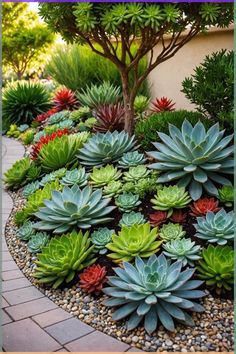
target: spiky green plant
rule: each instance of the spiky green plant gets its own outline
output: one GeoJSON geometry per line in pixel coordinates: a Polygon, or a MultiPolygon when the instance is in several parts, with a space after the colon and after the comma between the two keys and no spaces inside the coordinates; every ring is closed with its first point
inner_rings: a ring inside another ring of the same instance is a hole
{"type": "Polygon", "coordinates": [[[64,185],[71,186],[75,184],[81,187],[85,186],[88,182],[88,174],[86,174],[85,168],[81,168],[77,169],[74,169],[70,171],[67,171],[64,177],[62,178],[61,183],[64,185]]]}
{"type": "Polygon", "coordinates": [[[167,223],[169,224],[164,224],[161,228],[159,234],[160,238],[164,240],[165,242],[173,240],[177,240],[182,238],[184,237],[186,233],[183,229],[183,226],[179,224],[175,223],[167,223]]]}
{"type": "Polygon", "coordinates": [[[122,193],[115,199],[115,203],[118,207],[120,211],[127,212],[127,213],[137,208],[141,203],[141,202],[139,199],[139,195],[131,193],[122,193]]]}
{"type": "Polygon", "coordinates": [[[147,261],[143,261],[140,257],[136,257],[134,266],[127,262],[123,262],[123,268],[114,268],[116,276],[108,277],[108,284],[111,286],[103,289],[103,293],[111,297],[103,303],[109,307],[119,307],[114,313],[112,317],[115,321],[123,319],[129,316],[127,324],[127,329],[132,330],[138,326],[143,320],[145,330],[150,334],[156,330],[159,321],[168,331],[175,331],[174,319],[186,325],[194,326],[194,323],[188,311],[201,312],[205,309],[199,304],[192,300],[198,299],[206,295],[204,291],[196,290],[202,283],[202,281],[196,280],[190,280],[194,273],[195,269],[189,269],[182,271],[182,262],[177,261],[171,264],[162,253],[159,257],[152,255],[147,261]]]}
{"type": "Polygon", "coordinates": [[[165,173],[158,178],[159,183],[163,183],[175,180],[179,180],[178,185],[181,187],[187,187],[189,184],[189,192],[192,199],[195,200],[201,198],[203,187],[209,195],[218,195],[218,191],[214,183],[215,182],[225,185],[231,185],[231,182],[221,174],[233,174],[234,161],[232,155],[234,149],[233,145],[228,146],[234,135],[227,136],[223,138],[224,131],[220,131],[218,123],[213,126],[206,132],[204,125],[199,121],[194,127],[185,119],[181,130],[170,124],[169,129],[170,136],[159,132],[159,136],[163,143],[153,143],[159,152],[148,152],[150,156],[159,161],[149,166],[165,173]]]}
{"type": "Polygon", "coordinates": [[[120,89],[119,87],[114,86],[108,82],[103,82],[100,86],[95,85],[87,86],[86,89],[82,89],[81,92],[77,93],[77,97],[79,101],[79,103],[83,106],[90,107],[88,108],[92,109],[105,104],[112,104],[116,103],[119,99],[121,94],[120,89]]]}
{"type": "Polygon", "coordinates": [[[18,81],[15,83],[10,85],[4,90],[2,102],[2,116],[4,121],[5,119],[10,123],[17,123],[15,124],[25,123],[30,124],[36,116],[46,111],[50,108],[50,95],[43,85],[36,83],[30,82],[18,81]]]}
{"type": "Polygon", "coordinates": [[[31,236],[31,237],[27,245],[28,251],[32,253],[37,253],[41,251],[42,249],[42,248],[46,246],[49,240],[49,236],[44,232],[39,232],[31,236]]]}
{"type": "Polygon", "coordinates": [[[106,185],[113,181],[114,181],[118,180],[121,176],[122,175],[121,171],[120,171],[112,165],[106,165],[106,166],[98,168],[94,167],[92,172],[90,175],[90,183],[96,187],[101,187],[106,185]]]}
{"type": "Polygon", "coordinates": [[[143,165],[141,165],[134,167],[130,167],[128,171],[126,172],[124,172],[124,176],[123,177],[124,181],[129,182],[137,181],[144,178],[147,178],[151,171],[147,169],[147,167],[143,165]]]}
{"type": "Polygon", "coordinates": [[[223,186],[222,188],[218,190],[219,198],[219,200],[223,203],[228,207],[232,207],[234,200],[234,188],[231,186],[223,186]]]}
{"type": "Polygon", "coordinates": [[[122,191],[122,182],[118,180],[119,181],[113,181],[109,182],[105,187],[104,185],[103,191],[103,195],[107,197],[117,197],[122,191]]]}
{"type": "Polygon", "coordinates": [[[175,209],[180,209],[184,208],[190,203],[191,199],[189,196],[188,192],[186,192],[184,187],[179,187],[175,185],[176,186],[167,186],[169,187],[164,186],[162,189],[158,190],[156,196],[150,201],[154,204],[153,209],[158,210],[164,211],[168,211],[168,217],[170,217],[175,209]]]}
{"type": "Polygon", "coordinates": [[[134,135],[130,137],[125,131],[120,132],[114,131],[116,132],[99,133],[95,134],[87,141],[82,149],[80,149],[78,157],[81,163],[81,164],[89,166],[101,166],[113,162],[117,162],[121,157],[125,153],[136,149],[137,147],[135,145],[136,143],[134,135]]]}
{"type": "Polygon", "coordinates": [[[139,95],[135,97],[134,104],[134,110],[135,114],[138,118],[142,118],[143,117],[145,112],[148,108],[150,100],[149,98],[141,95],[139,95]]]}
{"type": "Polygon", "coordinates": [[[73,165],[77,160],[76,156],[79,150],[83,145],[85,141],[80,136],[75,134],[69,135],[64,135],[53,140],[48,142],[48,144],[43,145],[38,154],[37,159],[41,166],[43,170],[47,172],[55,170],[63,167],[67,167],[73,165]]]}
{"type": "Polygon", "coordinates": [[[27,173],[27,181],[33,181],[40,177],[41,171],[41,167],[36,165],[33,163],[31,163],[30,167],[27,173]]]}
{"type": "Polygon", "coordinates": [[[40,185],[38,181],[37,181],[29,183],[25,186],[22,192],[22,195],[26,198],[27,198],[31,195],[37,190],[40,188],[40,185]]]}
{"type": "Polygon", "coordinates": [[[35,129],[28,129],[28,130],[20,135],[19,138],[23,143],[23,144],[28,145],[29,145],[33,142],[35,133],[35,129]]]}
{"type": "Polygon", "coordinates": [[[112,241],[106,247],[113,253],[109,253],[108,256],[110,258],[116,263],[120,263],[124,261],[132,261],[135,257],[139,256],[143,258],[146,258],[159,251],[162,241],[157,240],[157,228],[151,228],[149,223],[139,225],[135,224],[130,227],[122,226],[121,231],[116,235],[112,235],[112,241]]]}
{"type": "Polygon", "coordinates": [[[77,122],[78,122],[85,119],[90,117],[91,115],[91,111],[89,107],[84,106],[82,107],[81,107],[77,110],[75,110],[70,113],[70,117],[69,117],[72,121],[77,122]]]}
{"type": "Polygon", "coordinates": [[[174,260],[178,260],[182,262],[185,267],[188,263],[190,266],[194,266],[195,261],[199,260],[201,257],[199,256],[200,246],[195,244],[195,242],[193,242],[189,239],[181,238],[183,239],[178,239],[172,240],[164,244],[163,243],[164,254],[174,260]]]}
{"type": "Polygon", "coordinates": [[[131,151],[133,152],[128,152],[124,154],[118,162],[118,166],[121,168],[127,169],[128,168],[133,167],[144,164],[146,161],[146,157],[145,159],[144,154],[140,153],[137,151],[131,151]]]}
{"type": "Polygon", "coordinates": [[[87,186],[82,189],[81,189],[76,185],[70,188],[66,186],[64,187],[62,192],[53,191],[51,200],[44,200],[44,207],[39,210],[35,215],[37,217],[42,221],[36,223],[35,227],[41,230],[53,230],[53,233],[63,233],[76,227],[84,229],[90,228],[93,225],[109,222],[113,218],[106,216],[116,207],[108,205],[111,199],[107,198],[102,198],[102,191],[100,188],[93,192],[91,187],[87,186]]]}
{"type": "Polygon", "coordinates": [[[207,212],[206,217],[197,217],[197,224],[194,224],[196,231],[195,236],[201,239],[206,240],[210,243],[216,243],[220,245],[225,245],[229,240],[233,241],[234,237],[234,212],[232,211],[228,213],[223,209],[220,209],[217,213],[207,212]]]}
{"type": "Polygon", "coordinates": [[[27,174],[30,168],[31,164],[29,157],[24,158],[16,161],[11,168],[7,170],[7,171],[4,175],[4,181],[8,189],[16,189],[22,186],[26,183],[27,183],[27,174]]]}
{"type": "Polygon", "coordinates": [[[217,293],[221,293],[223,291],[231,291],[234,281],[234,250],[229,246],[218,246],[209,245],[207,249],[203,249],[201,255],[203,260],[199,260],[197,268],[199,278],[204,280],[208,286],[212,289],[216,289],[217,293]]]}
{"type": "Polygon", "coordinates": [[[123,214],[121,220],[120,218],[119,225],[122,226],[127,226],[129,227],[135,224],[144,224],[146,222],[144,217],[140,212],[136,212],[132,211],[132,212],[123,214]]]}
{"type": "Polygon", "coordinates": [[[109,229],[106,227],[102,228],[100,228],[92,233],[91,236],[91,240],[94,245],[94,251],[99,253],[99,254],[103,255],[107,253],[107,250],[106,245],[111,241],[112,235],[114,232],[114,230],[109,229]]]}
{"type": "Polygon", "coordinates": [[[91,246],[91,241],[89,237],[89,233],[87,232],[83,235],[81,231],[78,233],[74,230],[72,233],[52,238],[49,242],[47,246],[42,249],[42,253],[38,255],[38,260],[35,262],[37,266],[33,276],[37,279],[39,283],[44,283],[52,286],[54,289],[59,287],[63,282],[68,283],[72,281],[77,272],[94,263],[96,260],[93,255],[93,250],[94,246],[91,246]]]}
{"type": "Polygon", "coordinates": [[[26,222],[18,229],[17,233],[17,237],[22,240],[27,241],[35,234],[35,231],[33,227],[33,223],[29,221],[27,222],[26,222]]]}
{"type": "Polygon", "coordinates": [[[63,121],[68,119],[70,115],[70,111],[64,110],[65,111],[61,111],[54,114],[50,116],[47,120],[47,125],[54,125],[59,123],[63,121]]]}

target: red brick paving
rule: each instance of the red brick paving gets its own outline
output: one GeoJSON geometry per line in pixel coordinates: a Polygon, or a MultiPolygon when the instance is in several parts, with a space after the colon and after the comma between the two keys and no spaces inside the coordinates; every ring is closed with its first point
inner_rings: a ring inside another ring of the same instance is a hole
{"type": "Polygon", "coordinates": [[[72,318],[72,315],[62,309],[57,307],[57,308],[48,312],[37,315],[33,317],[33,320],[37,323],[42,327],[44,328],[62,321],[72,318]]]}

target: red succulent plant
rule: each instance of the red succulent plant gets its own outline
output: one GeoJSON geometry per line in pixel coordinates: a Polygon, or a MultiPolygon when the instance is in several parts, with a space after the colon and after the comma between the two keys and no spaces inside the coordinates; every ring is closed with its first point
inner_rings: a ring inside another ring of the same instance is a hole
{"type": "Polygon", "coordinates": [[[58,137],[60,137],[64,135],[67,135],[69,131],[68,130],[66,127],[65,129],[59,130],[48,135],[44,136],[41,137],[39,141],[39,142],[32,146],[31,158],[34,160],[37,159],[39,153],[41,149],[44,145],[49,143],[51,141],[58,137]]]}
{"type": "Polygon", "coordinates": [[[58,112],[58,109],[57,108],[53,108],[51,109],[45,113],[39,115],[33,120],[39,123],[41,123],[48,119],[50,116],[58,112]]]}
{"type": "Polygon", "coordinates": [[[219,201],[214,199],[215,198],[203,198],[194,202],[193,205],[190,205],[190,209],[191,209],[190,215],[197,217],[200,216],[204,216],[209,211],[216,212],[221,209],[218,207],[219,201]]]}
{"type": "Polygon", "coordinates": [[[162,224],[163,223],[167,221],[167,212],[163,211],[157,211],[157,212],[150,214],[149,217],[150,224],[155,227],[162,224]]]}
{"type": "Polygon", "coordinates": [[[99,265],[94,264],[86,269],[79,275],[80,281],[80,287],[84,290],[89,293],[93,293],[97,294],[102,290],[103,286],[107,279],[106,276],[107,273],[106,268],[99,265]]]}
{"type": "Polygon", "coordinates": [[[163,97],[159,99],[156,98],[156,100],[152,102],[151,112],[152,111],[157,113],[161,112],[166,111],[174,111],[175,109],[174,107],[176,103],[172,103],[174,102],[172,100],[167,98],[168,97],[163,97]]]}
{"type": "Polygon", "coordinates": [[[67,110],[71,110],[75,109],[78,105],[78,101],[74,93],[70,90],[66,88],[62,88],[62,89],[58,91],[53,99],[53,102],[58,111],[67,110]]]}
{"type": "Polygon", "coordinates": [[[121,103],[116,103],[118,104],[103,105],[96,108],[93,113],[95,117],[97,120],[97,122],[94,127],[94,130],[100,132],[105,132],[110,131],[112,132],[116,130],[119,131],[123,129],[124,121],[124,116],[125,112],[124,108],[121,103]]]}
{"type": "Polygon", "coordinates": [[[187,214],[188,213],[184,213],[182,210],[178,209],[180,210],[175,210],[172,215],[171,214],[170,220],[175,223],[184,223],[186,222],[187,214]]]}

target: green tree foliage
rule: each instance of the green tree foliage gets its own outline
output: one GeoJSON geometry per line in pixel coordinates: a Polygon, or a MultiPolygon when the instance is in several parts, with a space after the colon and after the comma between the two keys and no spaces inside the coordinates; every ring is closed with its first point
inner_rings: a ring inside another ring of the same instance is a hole
{"type": "Polygon", "coordinates": [[[172,57],[182,47],[201,31],[206,30],[211,26],[224,27],[229,25],[233,20],[233,5],[225,3],[161,3],[157,4],[151,3],[107,3],[78,2],[74,3],[40,3],[40,14],[52,30],[59,33],[68,41],[72,42],[87,43],[94,52],[110,60],[118,69],[121,75],[124,103],[126,111],[125,122],[125,130],[131,133],[134,120],[134,100],[140,86],[154,68],[158,65],[172,57]],[[138,72],[139,62],[150,52],[147,68],[142,74],[138,72]],[[134,54],[131,50],[131,46],[136,40],[139,44],[134,54]],[[129,85],[129,75],[134,72],[134,82],[132,86],[129,85]],[[159,43],[160,49],[159,54],[154,54],[154,48],[159,43]],[[164,38],[166,34],[170,34],[170,41],[166,42],[164,38]],[[120,43],[121,51],[117,51],[120,43]],[[101,49],[96,48],[98,44],[101,49]]]}
{"type": "Polygon", "coordinates": [[[4,68],[10,68],[16,74],[18,79],[21,79],[25,72],[36,62],[41,60],[42,55],[46,53],[51,43],[53,43],[54,35],[45,24],[40,22],[38,16],[33,12],[28,9],[28,5],[25,3],[8,3],[3,3],[2,30],[3,28],[2,48],[3,54],[2,56],[4,68]]]}

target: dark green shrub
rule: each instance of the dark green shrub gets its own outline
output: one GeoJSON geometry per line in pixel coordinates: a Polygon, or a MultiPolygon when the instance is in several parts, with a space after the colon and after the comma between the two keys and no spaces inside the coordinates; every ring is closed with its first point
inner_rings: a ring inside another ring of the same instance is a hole
{"type": "Polygon", "coordinates": [[[27,82],[21,81],[10,85],[4,90],[2,102],[2,115],[4,124],[30,124],[36,116],[48,110],[51,106],[50,101],[50,95],[45,88],[41,84],[37,83],[27,82]]]}
{"type": "Polygon", "coordinates": [[[233,94],[234,78],[233,66],[234,64],[233,51],[220,50],[220,52],[216,52],[209,56],[206,56],[205,60],[201,64],[201,65],[195,68],[194,73],[191,77],[185,79],[182,83],[183,88],[182,91],[190,101],[196,105],[199,111],[206,115],[210,118],[215,121],[221,120],[221,116],[218,115],[222,112],[229,113],[233,111],[233,102],[234,92],[233,94]]]}
{"type": "Polygon", "coordinates": [[[189,123],[196,124],[200,119],[207,128],[213,124],[210,120],[206,120],[201,113],[197,112],[190,111],[184,110],[178,110],[180,111],[166,112],[162,112],[154,114],[145,119],[141,120],[136,123],[135,130],[135,134],[138,140],[142,147],[146,150],[153,149],[152,142],[160,141],[157,132],[162,132],[168,134],[170,129],[168,129],[169,123],[173,124],[179,128],[181,128],[183,121],[188,118],[189,123]]]}
{"type": "MultiPolygon", "coordinates": [[[[94,84],[99,85],[103,83],[103,81],[111,82],[115,86],[121,87],[121,81],[119,72],[113,63],[95,53],[86,45],[80,46],[75,44],[66,46],[60,47],[54,52],[46,68],[49,75],[58,83],[65,86],[73,91],[84,89],[89,84],[94,84]]],[[[139,94],[149,96],[148,84],[146,80],[139,90],[139,94]]],[[[139,69],[141,74],[146,67],[146,58],[140,62],[139,69]]],[[[130,78],[131,86],[134,80],[134,76],[132,72],[130,78]]]]}

